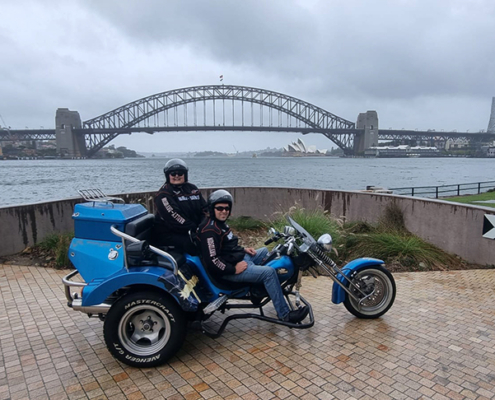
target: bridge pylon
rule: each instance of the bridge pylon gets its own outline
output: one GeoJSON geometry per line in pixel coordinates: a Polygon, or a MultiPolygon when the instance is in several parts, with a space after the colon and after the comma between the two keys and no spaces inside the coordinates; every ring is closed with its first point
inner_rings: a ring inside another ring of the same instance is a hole
{"type": "Polygon", "coordinates": [[[378,117],[376,111],[368,111],[365,113],[359,113],[356,124],[356,129],[364,130],[364,133],[360,134],[356,134],[354,141],[354,155],[359,155],[363,154],[365,150],[369,148],[374,146],[378,146],[378,117]]]}
{"type": "Polygon", "coordinates": [[[487,133],[495,133],[495,97],[492,97],[492,102],[490,118],[487,130],[487,133]]]}
{"type": "Polygon", "coordinates": [[[55,124],[57,152],[58,155],[63,158],[80,158],[86,156],[86,147],[84,134],[77,134],[73,131],[76,129],[80,129],[82,125],[80,116],[77,111],[71,111],[67,108],[59,108],[56,112],[55,124]]]}

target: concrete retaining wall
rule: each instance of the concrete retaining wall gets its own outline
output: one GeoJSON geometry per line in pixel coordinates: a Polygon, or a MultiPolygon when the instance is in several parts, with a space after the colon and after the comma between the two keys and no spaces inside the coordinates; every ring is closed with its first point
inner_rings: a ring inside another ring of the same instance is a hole
{"type": "MultiPolygon", "coordinates": [[[[470,262],[485,265],[495,264],[495,241],[482,237],[484,214],[495,214],[495,208],[468,206],[449,202],[411,197],[360,192],[329,191],[286,188],[241,187],[228,189],[234,197],[233,216],[247,215],[259,219],[269,220],[277,213],[285,213],[294,205],[309,209],[321,208],[328,211],[332,216],[350,221],[377,222],[388,204],[395,203],[403,211],[407,229],[418,236],[448,252],[457,255],[470,262]]],[[[75,203],[80,202],[81,198],[60,201],[34,204],[15,207],[0,208],[0,256],[14,254],[43,240],[47,235],[58,232],[73,232],[72,212],[75,203]]],[[[126,203],[142,203],[153,213],[153,192],[142,192],[132,194],[116,195],[125,199],[126,203]]],[[[213,189],[202,189],[205,199],[213,189]]]]}

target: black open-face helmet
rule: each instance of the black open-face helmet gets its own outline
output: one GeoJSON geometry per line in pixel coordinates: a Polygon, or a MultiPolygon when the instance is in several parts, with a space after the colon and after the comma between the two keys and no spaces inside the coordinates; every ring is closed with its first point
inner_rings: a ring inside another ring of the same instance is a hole
{"type": "Polygon", "coordinates": [[[233,197],[227,190],[221,189],[213,192],[209,195],[207,205],[208,203],[208,210],[211,218],[216,219],[214,209],[215,205],[221,203],[226,203],[230,206],[229,216],[231,215],[233,203],[233,197]]]}
{"type": "Polygon", "coordinates": [[[169,176],[170,173],[175,171],[179,172],[183,172],[185,177],[185,182],[188,182],[188,168],[186,163],[181,159],[176,158],[168,161],[165,166],[164,171],[167,183],[170,183],[169,176]]]}

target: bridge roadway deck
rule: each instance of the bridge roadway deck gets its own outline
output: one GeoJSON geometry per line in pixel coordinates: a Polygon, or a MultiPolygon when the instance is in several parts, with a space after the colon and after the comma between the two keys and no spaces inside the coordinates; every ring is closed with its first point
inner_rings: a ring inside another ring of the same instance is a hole
{"type": "Polygon", "coordinates": [[[221,338],[213,340],[196,331],[189,333],[184,346],[168,365],[150,369],[130,368],[114,360],[105,347],[102,335],[102,322],[67,308],[60,278],[68,272],[29,266],[0,265],[0,399],[237,399],[446,399],[495,399],[495,270],[410,273],[395,274],[399,294],[394,307],[381,319],[368,321],[355,319],[342,305],[336,306],[329,301],[330,283],[327,278],[303,278],[303,292],[313,305],[316,318],[315,326],[309,330],[298,331],[257,321],[238,320],[229,326],[221,338]]]}

